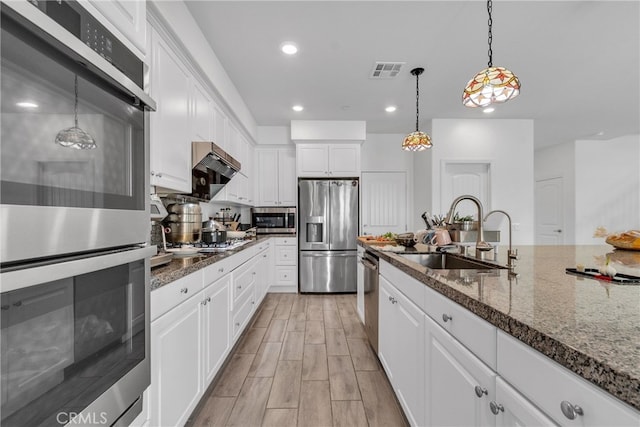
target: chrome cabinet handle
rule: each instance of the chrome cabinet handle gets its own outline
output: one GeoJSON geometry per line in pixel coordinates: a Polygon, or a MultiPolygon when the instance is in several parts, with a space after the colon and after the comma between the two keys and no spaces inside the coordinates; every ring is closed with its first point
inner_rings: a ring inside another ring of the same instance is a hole
{"type": "Polygon", "coordinates": [[[218,271],[219,272],[221,273],[224,272],[224,268],[219,268],[218,271]]]}
{"type": "Polygon", "coordinates": [[[264,253],[263,258],[266,258],[268,256],[265,254],[264,253]]]}
{"type": "Polygon", "coordinates": [[[488,390],[485,388],[480,387],[482,386],[476,385],[475,388],[475,394],[476,394],[478,398],[482,398],[483,395],[488,395],[488,390]]]}
{"type": "Polygon", "coordinates": [[[209,302],[211,301],[211,297],[209,297],[211,296],[207,297],[206,301],[209,302]]]}
{"type": "Polygon", "coordinates": [[[562,401],[560,405],[561,410],[564,416],[570,420],[574,420],[578,416],[583,416],[584,412],[582,408],[578,405],[574,405],[567,401],[562,401]]]}
{"type": "Polygon", "coordinates": [[[202,301],[201,304],[205,306],[207,305],[207,299],[206,299],[202,301]]]}
{"type": "Polygon", "coordinates": [[[497,415],[501,412],[504,412],[504,406],[494,401],[491,401],[489,405],[490,407],[491,412],[495,415],[497,415]]]}
{"type": "Polygon", "coordinates": [[[237,321],[235,324],[236,327],[239,327],[240,325],[239,321],[238,323],[237,321]]]}
{"type": "Polygon", "coordinates": [[[452,316],[451,316],[447,314],[444,314],[443,313],[442,318],[445,323],[451,320],[452,320],[452,316]]]}
{"type": "Polygon", "coordinates": [[[184,294],[188,293],[188,288],[184,288],[180,289],[180,292],[184,294]]]}
{"type": "Polygon", "coordinates": [[[159,178],[160,178],[164,175],[162,173],[158,173],[155,175],[159,178]]]}
{"type": "Polygon", "coordinates": [[[238,288],[236,289],[242,289],[242,286],[240,285],[236,287],[238,288]]]}

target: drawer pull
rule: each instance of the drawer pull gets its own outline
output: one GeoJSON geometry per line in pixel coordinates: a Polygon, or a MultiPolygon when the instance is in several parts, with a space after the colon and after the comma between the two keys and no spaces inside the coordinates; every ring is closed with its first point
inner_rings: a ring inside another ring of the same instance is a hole
{"type": "Polygon", "coordinates": [[[482,398],[483,395],[488,395],[488,391],[487,389],[477,385],[476,387],[475,385],[475,394],[476,394],[478,398],[482,398]]]}
{"type": "Polygon", "coordinates": [[[443,313],[442,318],[445,323],[451,320],[452,320],[452,316],[451,316],[447,314],[444,314],[443,313]]]}
{"type": "Polygon", "coordinates": [[[221,273],[224,272],[224,268],[219,268],[218,271],[219,272],[221,273]]]}
{"type": "Polygon", "coordinates": [[[580,416],[584,415],[583,409],[579,405],[574,405],[567,401],[562,401],[560,405],[562,413],[570,420],[574,420],[578,415],[580,416]]]}
{"type": "Polygon", "coordinates": [[[242,286],[240,285],[236,287],[238,288],[237,289],[241,290],[242,288],[242,286]]]}
{"type": "Polygon", "coordinates": [[[268,256],[265,254],[264,253],[263,258],[266,258],[268,256]]]}
{"type": "Polygon", "coordinates": [[[184,294],[188,293],[188,288],[184,288],[180,289],[180,292],[184,294]]]}
{"type": "Polygon", "coordinates": [[[235,324],[236,327],[239,327],[240,325],[239,321],[238,323],[237,321],[235,324]]]}
{"type": "Polygon", "coordinates": [[[494,415],[498,415],[500,412],[504,412],[504,406],[494,401],[491,401],[490,404],[490,409],[491,411],[494,415]]]}

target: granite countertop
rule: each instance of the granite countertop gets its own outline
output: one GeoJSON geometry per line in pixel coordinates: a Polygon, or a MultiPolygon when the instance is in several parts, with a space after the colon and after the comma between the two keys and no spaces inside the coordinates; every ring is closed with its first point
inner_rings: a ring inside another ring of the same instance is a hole
{"type": "MultiPolygon", "coordinates": [[[[640,411],[640,285],[624,285],[565,274],[565,269],[581,264],[588,268],[603,265],[608,254],[611,258],[611,263],[619,273],[640,276],[640,252],[615,250],[610,246],[517,246],[520,257],[512,273],[506,269],[482,273],[478,270],[432,270],[374,246],[359,242],[361,246],[374,251],[379,257],[464,307],[640,411]]],[[[507,247],[500,246],[495,263],[505,266],[507,247]]],[[[416,253],[429,251],[423,244],[405,251],[416,253]]]]}
{"type": "Polygon", "coordinates": [[[150,287],[152,291],[192,273],[231,256],[273,237],[288,237],[297,238],[297,234],[287,233],[280,234],[259,234],[256,238],[251,240],[246,244],[236,249],[217,253],[200,254],[193,256],[174,256],[171,261],[167,264],[152,268],[151,272],[150,287]]]}

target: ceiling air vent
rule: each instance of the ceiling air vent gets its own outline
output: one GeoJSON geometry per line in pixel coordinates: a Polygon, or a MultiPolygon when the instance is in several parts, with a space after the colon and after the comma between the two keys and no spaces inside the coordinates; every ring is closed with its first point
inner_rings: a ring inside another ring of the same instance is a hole
{"type": "Polygon", "coordinates": [[[371,72],[369,77],[373,79],[386,79],[395,78],[405,64],[404,62],[376,62],[371,72]]]}

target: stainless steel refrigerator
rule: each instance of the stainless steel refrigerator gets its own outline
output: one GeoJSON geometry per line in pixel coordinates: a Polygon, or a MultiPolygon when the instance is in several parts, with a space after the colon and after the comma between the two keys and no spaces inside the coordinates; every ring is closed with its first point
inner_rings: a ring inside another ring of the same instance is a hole
{"type": "Polygon", "coordinates": [[[341,293],[356,292],[357,251],[356,246],[359,212],[358,192],[359,184],[357,179],[315,180],[299,180],[299,201],[298,205],[299,225],[299,276],[300,292],[321,293],[341,293]]]}

